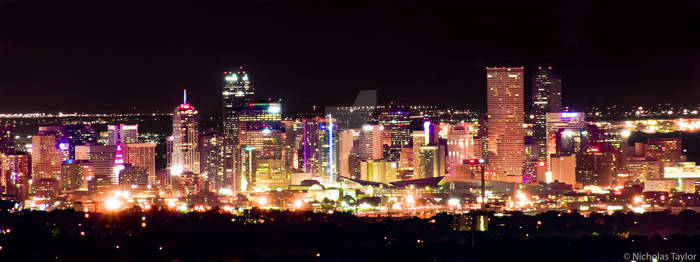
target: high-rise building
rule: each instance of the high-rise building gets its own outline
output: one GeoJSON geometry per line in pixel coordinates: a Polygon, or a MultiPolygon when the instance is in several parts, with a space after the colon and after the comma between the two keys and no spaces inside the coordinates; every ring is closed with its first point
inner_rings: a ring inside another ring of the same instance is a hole
{"type": "Polygon", "coordinates": [[[395,162],[399,160],[401,148],[411,146],[412,136],[410,125],[410,108],[393,105],[377,109],[377,123],[381,128],[382,134],[383,156],[386,160],[395,162]]]}
{"type": "Polygon", "coordinates": [[[326,177],[330,182],[334,182],[338,174],[337,167],[337,159],[338,161],[337,152],[338,144],[337,123],[331,115],[327,115],[324,122],[320,126],[318,133],[318,147],[317,149],[319,153],[319,170],[318,175],[322,177],[326,177]]]}
{"type": "Polygon", "coordinates": [[[247,186],[246,190],[270,188],[271,183],[277,186],[285,180],[286,172],[284,169],[284,158],[283,154],[284,150],[282,137],[283,129],[281,121],[281,104],[278,102],[265,102],[246,103],[237,114],[239,138],[239,145],[243,148],[242,156],[248,155],[252,155],[252,161],[247,161],[248,164],[256,163],[246,169],[249,175],[239,172],[234,182],[235,189],[243,190],[243,188],[238,186],[243,184],[243,180],[253,174],[252,180],[248,179],[245,183],[247,186]],[[264,181],[269,183],[256,183],[264,181]]]}
{"type": "Polygon", "coordinates": [[[148,181],[148,185],[155,185],[156,178],[155,155],[155,149],[157,144],[154,142],[148,142],[144,143],[131,143],[121,144],[124,159],[124,163],[130,164],[134,167],[141,167],[145,169],[147,174],[148,181]]]}
{"type": "Polygon", "coordinates": [[[218,190],[224,188],[230,188],[231,184],[224,184],[223,156],[223,136],[214,130],[210,129],[200,136],[199,140],[200,158],[200,174],[207,178],[211,187],[215,190],[218,190]]]}
{"type": "Polygon", "coordinates": [[[317,173],[319,167],[318,158],[319,158],[317,150],[320,142],[318,136],[321,124],[324,120],[321,118],[313,118],[315,119],[303,120],[303,127],[301,143],[300,148],[300,168],[303,168],[304,173],[317,173]]]}
{"type": "Polygon", "coordinates": [[[88,182],[93,179],[94,173],[94,168],[91,162],[86,160],[78,160],[70,159],[62,163],[61,170],[61,176],[62,186],[63,190],[77,190],[88,191],[88,182]]]}
{"type": "Polygon", "coordinates": [[[337,150],[338,160],[338,174],[341,176],[348,177],[350,176],[349,161],[349,157],[353,149],[354,142],[355,136],[353,130],[338,130],[338,146],[337,150]]]}
{"type": "Polygon", "coordinates": [[[445,175],[446,165],[446,155],[445,146],[439,143],[439,134],[435,125],[429,121],[425,121],[423,126],[424,130],[419,132],[414,130],[413,137],[413,152],[414,156],[413,161],[413,178],[416,179],[443,176],[445,175]]]}
{"type": "Polygon", "coordinates": [[[15,140],[15,130],[14,126],[0,126],[0,154],[6,154],[10,155],[15,154],[15,144],[14,146],[15,140]]]}
{"type": "Polygon", "coordinates": [[[107,144],[112,145],[132,143],[138,143],[138,125],[129,125],[119,124],[117,125],[108,125],[108,140],[107,144]]]}
{"type": "Polygon", "coordinates": [[[176,107],[173,114],[172,149],[169,166],[170,174],[176,176],[183,172],[191,172],[196,173],[200,172],[199,161],[199,154],[198,143],[199,138],[197,117],[198,113],[194,107],[187,103],[186,98],[186,89],[184,95],[183,104],[176,107]]]}
{"type": "Polygon", "coordinates": [[[547,137],[546,132],[546,121],[547,113],[551,113],[560,112],[562,108],[561,97],[561,90],[562,80],[559,74],[550,66],[546,68],[538,67],[538,71],[533,78],[532,93],[532,115],[534,116],[533,131],[533,140],[534,148],[533,153],[537,160],[544,161],[547,159],[546,146],[547,137]]]}
{"type": "Polygon", "coordinates": [[[474,151],[474,143],[473,134],[474,128],[471,124],[463,123],[462,124],[447,126],[448,135],[447,133],[447,160],[448,174],[451,176],[456,176],[457,166],[462,164],[465,159],[475,158],[474,151]]]}
{"type": "Polygon", "coordinates": [[[581,149],[582,134],[585,134],[584,125],[584,113],[578,112],[556,112],[552,113],[546,113],[546,155],[545,160],[548,164],[552,155],[562,156],[566,156],[578,153],[581,149]]]}
{"type": "Polygon", "coordinates": [[[522,170],[524,162],[524,132],[523,128],[524,118],[524,98],[523,67],[487,67],[487,87],[488,121],[488,162],[491,170],[495,172],[495,179],[504,181],[521,182],[522,170]]]}
{"type": "Polygon", "coordinates": [[[382,145],[382,134],[383,130],[382,126],[378,125],[365,124],[363,125],[358,138],[358,152],[361,158],[365,159],[369,159],[378,160],[383,158],[382,145]]]}
{"type": "Polygon", "coordinates": [[[118,162],[118,152],[122,149],[118,150],[119,145],[116,146],[112,145],[84,145],[80,146],[76,146],[75,153],[76,151],[76,156],[75,160],[84,160],[88,161],[92,164],[94,176],[91,183],[94,183],[97,189],[114,186],[118,184],[119,174],[121,167],[123,167],[123,157],[118,162]]]}
{"type": "Polygon", "coordinates": [[[224,139],[223,143],[224,149],[224,184],[235,186],[234,175],[236,166],[240,166],[240,163],[236,165],[238,153],[236,149],[239,144],[238,138],[239,132],[238,113],[242,108],[244,103],[254,99],[254,87],[244,67],[240,67],[236,72],[224,72],[224,83],[222,95],[223,97],[223,135],[224,139]]]}
{"type": "Polygon", "coordinates": [[[59,147],[63,143],[67,144],[69,153],[69,159],[75,159],[75,146],[82,145],[96,145],[98,139],[97,134],[93,128],[88,124],[77,124],[75,125],[64,125],[60,126],[60,130],[61,138],[60,136],[59,147]]]}
{"type": "Polygon", "coordinates": [[[12,199],[18,201],[27,199],[29,192],[30,183],[29,182],[32,177],[30,156],[26,154],[0,154],[0,192],[12,199]]]}
{"type": "Polygon", "coordinates": [[[31,169],[33,178],[38,179],[45,178],[56,179],[60,178],[61,164],[63,161],[60,151],[56,144],[56,136],[52,135],[36,135],[32,137],[31,159],[32,167],[31,169]]]}

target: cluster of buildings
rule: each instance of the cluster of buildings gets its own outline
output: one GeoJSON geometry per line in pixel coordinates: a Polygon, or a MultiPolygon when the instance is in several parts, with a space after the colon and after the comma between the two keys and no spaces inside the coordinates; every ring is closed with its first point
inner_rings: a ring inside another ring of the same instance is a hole
{"type": "Polygon", "coordinates": [[[60,199],[84,205],[102,196],[106,201],[115,197],[113,191],[147,205],[156,203],[158,198],[180,199],[200,196],[227,197],[285,191],[306,192],[314,191],[315,200],[369,197],[394,197],[418,188],[427,193],[459,192],[473,194],[487,189],[490,195],[507,195],[515,202],[517,192],[559,189],[610,188],[639,185],[646,191],[695,192],[700,170],[683,155],[680,139],[650,139],[645,143],[630,145],[628,140],[631,133],[630,122],[587,122],[585,113],[572,111],[562,105],[562,78],[552,67],[539,67],[532,78],[532,104],[525,105],[525,67],[486,67],[487,113],[482,117],[464,117],[464,112],[425,114],[420,106],[376,105],[376,91],[363,90],[352,106],[328,107],[325,114],[291,119],[282,119],[282,100],[256,99],[253,82],[243,66],[236,71],[224,72],[222,124],[220,130],[199,131],[197,108],[187,103],[186,90],[182,102],[172,113],[172,135],[166,139],[167,166],[165,170],[155,170],[155,142],[139,143],[137,125],[109,124],[107,131],[99,134],[86,124],[40,127],[26,153],[18,153],[13,143],[13,127],[0,127],[1,179],[0,189],[6,198],[35,201],[60,199]],[[480,187],[478,181],[482,178],[489,183],[480,187]]]}

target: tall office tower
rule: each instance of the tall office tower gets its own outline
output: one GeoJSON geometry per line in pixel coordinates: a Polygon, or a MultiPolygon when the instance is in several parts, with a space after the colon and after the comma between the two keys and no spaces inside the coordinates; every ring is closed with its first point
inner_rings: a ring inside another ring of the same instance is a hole
{"type": "Polygon", "coordinates": [[[377,122],[382,128],[383,157],[390,162],[397,162],[400,157],[401,148],[411,146],[412,136],[410,126],[410,108],[393,105],[381,108],[377,110],[377,122]]]}
{"type": "Polygon", "coordinates": [[[61,176],[62,186],[63,190],[73,190],[88,191],[88,182],[93,179],[94,173],[94,168],[91,162],[86,160],[78,160],[70,159],[62,163],[61,170],[61,176]]]}
{"type": "Polygon", "coordinates": [[[361,158],[366,160],[367,159],[378,160],[383,158],[382,145],[382,126],[376,125],[366,124],[363,125],[358,138],[358,152],[361,158]]]}
{"type": "Polygon", "coordinates": [[[620,166],[620,152],[609,148],[604,148],[596,146],[590,146],[587,150],[579,152],[576,157],[575,165],[576,177],[576,182],[584,186],[592,185],[599,186],[609,186],[615,184],[615,177],[620,166]]]}
{"type": "Polygon", "coordinates": [[[584,131],[584,113],[578,112],[556,112],[554,113],[546,113],[546,155],[545,160],[549,165],[552,155],[561,156],[567,156],[578,153],[581,149],[581,145],[582,135],[584,131]]]}
{"type": "Polygon", "coordinates": [[[550,66],[546,68],[538,67],[538,71],[533,78],[532,103],[532,115],[534,116],[533,131],[534,156],[541,161],[545,161],[547,158],[546,145],[547,141],[546,126],[546,114],[560,112],[562,108],[561,97],[561,90],[562,80],[559,74],[550,66]]]}
{"type": "Polygon", "coordinates": [[[128,125],[121,124],[117,125],[108,125],[108,140],[107,144],[110,145],[122,144],[133,143],[138,143],[138,125],[128,125]]]}
{"type": "Polygon", "coordinates": [[[30,156],[26,154],[14,154],[10,155],[4,154],[0,154],[0,192],[13,200],[20,201],[28,198],[31,175],[31,165],[30,156]]]}
{"type": "Polygon", "coordinates": [[[513,182],[521,182],[522,170],[524,159],[524,132],[523,128],[524,106],[524,98],[523,67],[487,67],[487,85],[488,131],[488,146],[489,154],[488,159],[491,170],[495,172],[495,179],[513,182]]]}
{"type": "Polygon", "coordinates": [[[224,184],[233,185],[234,173],[237,171],[233,169],[239,165],[235,165],[237,153],[235,148],[239,145],[238,137],[239,127],[237,115],[244,103],[254,99],[254,88],[244,67],[240,67],[236,72],[224,72],[223,101],[223,132],[224,140],[223,144],[224,148],[224,184]]]}
{"type": "Polygon", "coordinates": [[[423,126],[425,130],[421,131],[414,131],[413,138],[413,152],[414,156],[413,161],[413,178],[416,179],[433,177],[444,176],[446,167],[445,150],[445,146],[440,144],[437,129],[433,123],[429,121],[425,121],[423,126]]]}
{"type": "Polygon", "coordinates": [[[32,137],[31,159],[32,167],[31,169],[32,173],[32,178],[37,179],[47,178],[52,179],[56,179],[60,178],[61,164],[62,163],[61,152],[56,145],[56,137],[53,135],[36,135],[32,137]]]}
{"type": "Polygon", "coordinates": [[[322,118],[313,118],[315,119],[303,120],[303,130],[301,143],[300,147],[301,165],[305,173],[316,173],[319,167],[318,162],[318,154],[317,149],[320,142],[318,134],[321,124],[323,120],[322,118]]]}
{"type": "Polygon", "coordinates": [[[6,154],[10,155],[15,154],[15,146],[14,144],[15,130],[14,126],[0,126],[0,154],[6,154]]]}
{"type": "Polygon", "coordinates": [[[355,136],[353,130],[338,130],[338,146],[337,150],[338,162],[338,176],[349,177],[350,175],[349,162],[349,158],[351,153],[353,149],[354,140],[355,136]]]}
{"type": "Polygon", "coordinates": [[[124,159],[118,160],[117,156],[118,154],[118,146],[110,145],[84,145],[75,147],[76,156],[75,160],[84,160],[88,161],[92,164],[94,177],[91,181],[96,189],[106,188],[118,184],[118,175],[123,164],[115,163],[124,159]]]}
{"type": "Polygon", "coordinates": [[[198,113],[196,109],[187,103],[186,98],[186,91],[185,89],[182,104],[175,108],[173,115],[173,131],[172,153],[169,165],[170,174],[176,176],[183,172],[191,172],[196,173],[200,172],[198,142],[199,137],[197,117],[198,113]]]}
{"type": "Polygon", "coordinates": [[[463,163],[463,161],[474,157],[474,143],[473,134],[474,128],[472,125],[465,123],[449,126],[448,128],[447,141],[447,149],[448,153],[447,160],[448,174],[451,176],[457,176],[457,167],[463,163]]]}
{"type": "MultiPolygon", "coordinates": [[[[279,187],[285,182],[286,174],[284,169],[284,165],[281,114],[281,104],[278,102],[265,102],[247,103],[237,114],[239,135],[238,137],[240,145],[246,153],[252,154],[253,161],[248,161],[248,163],[256,163],[252,167],[247,169],[249,174],[253,174],[252,180],[248,180],[244,183],[248,186],[245,190],[279,187]]],[[[238,177],[234,182],[235,190],[243,190],[243,188],[239,187],[246,176],[239,172],[238,177]]]]}
{"type": "Polygon", "coordinates": [[[205,177],[209,182],[210,188],[216,191],[223,188],[230,188],[230,184],[224,184],[223,155],[223,136],[213,129],[209,129],[199,137],[200,161],[200,174],[205,177]]]}
{"type": "Polygon", "coordinates": [[[290,171],[298,171],[303,165],[302,161],[303,157],[301,156],[302,142],[304,135],[304,122],[299,120],[293,121],[282,121],[284,128],[284,136],[285,168],[290,171]]]}
{"type": "Polygon", "coordinates": [[[134,167],[140,167],[145,169],[147,174],[148,181],[148,185],[155,185],[156,178],[155,155],[156,155],[155,150],[157,143],[153,142],[149,142],[145,143],[131,143],[121,144],[124,162],[130,164],[134,167]]]}
{"type": "Polygon", "coordinates": [[[326,177],[330,183],[335,182],[337,175],[337,150],[338,146],[337,123],[331,115],[327,115],[323,122],[322,122],[318,131],[318,142],[317,146],[319,169],[318,175],[321,177],[326,177]]]}
{"type": "Polygon", "coordinates": [[[67,144],[69,153],[69,159],[75,159],[75,146],[80,145],[96,145],[98,139],[97,134],[93,128],[88,124],[76,124],[74,125],[64,125],[60,126],[60,130],[61,138],[60,136],[59,147],[63,143],[67,144]]]}

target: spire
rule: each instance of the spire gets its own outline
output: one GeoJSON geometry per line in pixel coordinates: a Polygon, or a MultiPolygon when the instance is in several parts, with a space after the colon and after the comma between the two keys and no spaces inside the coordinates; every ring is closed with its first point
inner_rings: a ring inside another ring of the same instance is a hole
{"type": "Polygon", "coordinates": [[[187,104],[187,94],[186,89],[183,89],[183,104],[187,104]]]}

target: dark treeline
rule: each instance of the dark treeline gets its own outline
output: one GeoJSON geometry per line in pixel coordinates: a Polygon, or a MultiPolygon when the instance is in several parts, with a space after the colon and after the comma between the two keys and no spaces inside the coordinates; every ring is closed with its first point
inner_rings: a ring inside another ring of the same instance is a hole
{"type": "Polygon", "coordinates": [[[700,244],[700,215],[689,210],[676,215],[665,213],[594,215],[586,217],[580,215],[551,212],[533,216],[515,213],[498,216],[489,213],[490,221],[486,232],[453,231],[453,215],[441,214],[431,219],[371,219],[359,218],[347,213],[324,214],[307,212],[262,211],[254,209],[241,216],[235,216],[214,210],[208,212],[183,214],[166,211],[143,212],[135,210],[114,214],[85,213],[72,211],[0,213],[0,261],[531,261],[622,261],[625,253],[636,252],[690,252],[697,255],[700,244]]]}

